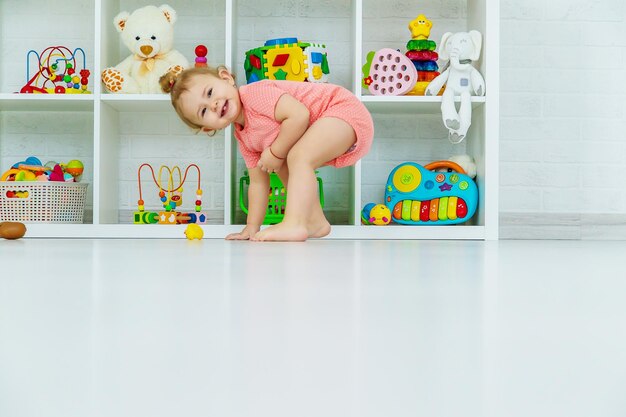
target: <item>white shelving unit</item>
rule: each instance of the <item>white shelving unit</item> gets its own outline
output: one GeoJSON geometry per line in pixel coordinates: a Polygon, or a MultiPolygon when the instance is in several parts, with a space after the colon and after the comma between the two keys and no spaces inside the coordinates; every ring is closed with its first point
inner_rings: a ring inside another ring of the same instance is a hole
{"type": "MultiPolygon", "coordinates": [[[[73,34],[51,41],[56,25],[52,25],[37,44],[46,47],[45,41],[61,44],[79,39],[94,43],[84,48],[91,58],[90,95],[35,95],[15,94],[17,81],[0,83],[0,115],[16,112],[56,112],[71,114],[79,112],[93,116],[93,132],[89,139],[94,164],[85,175],[90,181],[90,205],[93,209],[93,219],[87,224],[28,224],[29,237],[183,238],[184,225],[172,226],[120,224],[120,180],[110,173],[120,172],[120,119],[126,114],[137,114],[140,121],[143,113],[173,113],[168,95],[114,95],[103,92],[98,78],[101,70],[120,61],[127,53],[111,23],[114,16],[121,10],[131,10],[152,3],[128,0],[79,0],[70,21],[84,21],[73,34]]],[[[346,210],[347,223],[334,225],[330,238],[367,239],[498,239],[499,33],[499,0],[459,0],[462,8],[457,19],[447,29],[445,18],[436,23],[445,31],[480,29],[484,38],[481,59],[477,66],[486,79],[487,93],[485,97],[473,97],[473,122],[464,150],[475,158],[478,166],[477,182],[480,194],[478,212],[469,224],[450,226],[361,226],[360,211],[364,204],[362,188],[366,162],[360,162],[350,170],[349,206],[346,210]]],[[[246,49],[252,41],[241,34],[246,28],[238,26],[238,22],[246,21],[254,11],[248,2],[206,0],[193,2],[198,12],[196,16],[180,16],[175,31],[184,30],[186,47],[176,49],[188,51],[192,42],[201,43],[207,35],[204,30],[212,30],[224,37],[220,45],[209,48],[215,60],[225,63],[236,71],[246,49]],[[197,28],[198,32],[194,39],[193,31],[197,28]],[[203,19],[211,20],[205,26],[203,19]]],[[[369,96],[361,88],[361,69],[367,48],[365,37],[369,7],[389,8],[388,3],[372,0],[351,0],[349,19],[352,23],[350,45],[353,54],[349,59],[350,87],[378,119],[391,115],[439,115],[441,98],[408,96],[394,97],[369,96]]],[[[228,233],[240,230],[241,225],[235,223],[238,194],[238,160],[235,140],[229,127],[224,133],[223,141],[223,219],[217,224],[204,225],[205,237],[222,238],[228,233]]],[[[0,67],[5,73],[22,67],[28,49],[10,54],[5,52],[14,45],[27,43],[29,18],[20,23],[24,35],[13,29],[15,5],[3,2],[0,6],[0,27],[4,34],[11,30],[12,36],[3,40],[0,67]]],[[[437,0],[415,1],[404,19],[405,25],[424,9],[442,7],[437,0]]],[[[4,132],[17,130],[15,126],[0,126],[0,152],[3,170],[8,161],[2,145],[10,140],[4,132]]],[[[40,8],[26,4],[23,13],[31,16],[42,12],[40,8]]],[[[190,7],[184,0],[167,1],[174,9],[190,7]]],[[[57,8],[51,1],[50,11],[63,10],[62,1],[58,0],[57,8]]],[[[333,50],[329,48],[331,71],[333,67],[333,50]]],[[[11,124],[11,117],[3,117],[0,121],[11,124]]],[[[277,33],[275,37],[286,37],[293,33],[277,33]]],[[[379,179],[382,191],[387,177],[379,179]]],[[[46,17],[38,16],[32,21],[41,22],[46,17]]],[[[377,33],[379,37],[385,42],[385,33],[377,33]]],[[[306,34],[315,33],[315,29],[307,28],[306,34]]]]}

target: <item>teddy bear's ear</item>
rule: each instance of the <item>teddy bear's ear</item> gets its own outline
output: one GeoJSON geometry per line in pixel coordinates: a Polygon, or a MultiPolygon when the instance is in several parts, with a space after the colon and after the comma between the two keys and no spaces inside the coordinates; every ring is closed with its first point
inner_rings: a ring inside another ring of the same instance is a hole
{"type": "Polygon", "coordinates": [[[125,28],[126,24],[127,21],[129,17],[129,13],[125,11],[124,11],[120,13],[112,20],[117,31],[121,33],[125,28]]]}
{"type": "Polygon", "coordinates": [[[159,7],[160,11],[161,10],[165,17],[172,26],[175,23],[177,19],[177,15],[175,10],[170,6],[166,4],[164,4],[159,7]]]}

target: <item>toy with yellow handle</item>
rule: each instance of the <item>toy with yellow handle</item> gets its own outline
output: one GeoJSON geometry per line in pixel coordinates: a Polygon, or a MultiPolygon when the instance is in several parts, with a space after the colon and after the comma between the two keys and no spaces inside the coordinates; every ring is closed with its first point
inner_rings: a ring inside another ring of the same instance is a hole
{"type": "Polygon", "coordinates": [[[451,161],[436,161],[424,166],[411,162],[406,162],[395,167],[390,173],[385,190],[385,204],[391,211],[391,220],[396,223],[410,225],[442,225],[463,223],[471,219],[477,209],[478,197],[478,192],[476,184],[464,171],[462,167],[451,161]],[[449,168],[454,172],[435,172],[431,171],[440,168],[449,168]]]}

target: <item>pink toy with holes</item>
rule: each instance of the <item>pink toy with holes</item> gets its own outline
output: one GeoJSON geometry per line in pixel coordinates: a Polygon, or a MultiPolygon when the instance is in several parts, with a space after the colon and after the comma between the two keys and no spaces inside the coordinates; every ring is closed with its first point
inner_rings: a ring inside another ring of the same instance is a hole
{"type": "Polygon", "coordinates": [[[370,70],[370,75],[372,81],[368,88],[371,94],[376,95],[403,95],[412,90],[417,80],[417,70],[411,61],[403,54],[396,50],[388,48],[383,48],[375,53],[370,70]]]}

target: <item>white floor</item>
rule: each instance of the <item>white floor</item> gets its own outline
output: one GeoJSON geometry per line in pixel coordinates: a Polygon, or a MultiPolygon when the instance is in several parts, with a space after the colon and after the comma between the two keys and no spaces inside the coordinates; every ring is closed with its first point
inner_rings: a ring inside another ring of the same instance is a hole
{"type": "Polygon", "coordinates": [[[356,241],[322,240],[291,244],[176,240],[0,240],[0,417],[158,417],[162,416],[283,417],[524,416],[608,417],[626,416],[626,242],[554,241],[356,241]]]}

